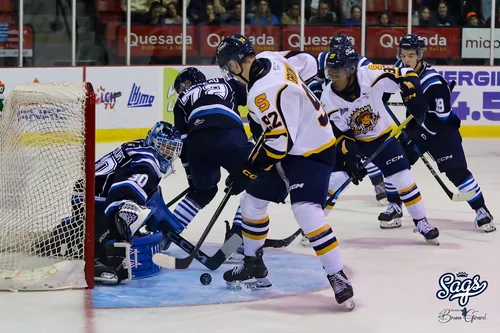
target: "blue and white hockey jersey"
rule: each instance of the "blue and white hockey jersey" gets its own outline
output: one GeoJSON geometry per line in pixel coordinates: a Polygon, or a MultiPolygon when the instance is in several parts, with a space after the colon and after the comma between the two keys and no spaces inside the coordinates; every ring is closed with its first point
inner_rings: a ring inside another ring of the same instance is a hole
{"type": "MultiPolygon", "coordinates": [[[[426,119],[422,125],[430,133],[434,135],[445,125],[450,121],[452,123],[460,123],[460,121],[456,115],[452,112],[451,105],[451,93],[449,85],[445,78],[441,75],[430,65],[423,60],[421,70],[418,74],[421,82],[422,89],[428,105],[428,112],[426,116],[426,119]]],[[[401,60],[399,60],[395,63],[395,67],[403,68],[404,66],[401,60]]]]}
{"type": "Polygon", "coordinates": [[[162,177],[157,152],[151,147],[144,147],[144,140],[135,140],[123,144],[101,158],[95,164],[95,195],[97,201],[105,201],[105,214],[108,215],[117,209],[124,202],[130,200],[135,202],[140,205],[144,205],[155,191],[162,177]]]}

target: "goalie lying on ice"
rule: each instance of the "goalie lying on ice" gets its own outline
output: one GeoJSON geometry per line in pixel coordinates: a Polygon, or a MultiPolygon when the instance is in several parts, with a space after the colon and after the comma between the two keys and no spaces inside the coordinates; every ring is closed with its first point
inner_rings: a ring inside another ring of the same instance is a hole
{"type": "MultiPolygon", "coordinates": [[[[165,205],[157,207],[161,201],[156,198],[162,193],[159,184],[163,176],[171,175],[173,161],[179,156],[182,146],[181,136],[174,126],[161,120],[148,133],[147,138],[124,143],[98,160],[95,165],[95,257],[94,272],[95,282],[105,284],[117,284],[131,279],[129,249],[134,237],[145,235],[143,225],[148,230],[154,232],[158,231],[159,223],[168,219],[170,225],[178,222],[165,205]],[[149,206],[148,201],[153,197],[154,204],[149,206]]],[[[77,258],[83,255],[84,212],[83,181],[76,183],[72,199],[73,217],[64,219],[52,232],[49,237],[34,245],[36,254],[46,256],[63,256],[69,258],[77,258]]]]}

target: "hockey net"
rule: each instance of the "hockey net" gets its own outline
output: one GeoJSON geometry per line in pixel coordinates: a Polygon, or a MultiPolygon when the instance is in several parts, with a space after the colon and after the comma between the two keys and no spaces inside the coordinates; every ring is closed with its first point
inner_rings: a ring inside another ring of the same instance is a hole
{"type": "Polygon", "coordinates": [[[93,214],[95,146],[95,97],[90,83],[33,83],[17,86],[7,97],[0,123],[0,290],[50,290],[93,287],[93,214]]]}

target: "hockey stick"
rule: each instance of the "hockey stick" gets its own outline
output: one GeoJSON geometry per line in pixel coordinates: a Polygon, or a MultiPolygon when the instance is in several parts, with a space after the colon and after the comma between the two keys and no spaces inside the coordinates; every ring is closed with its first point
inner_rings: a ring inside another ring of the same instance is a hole
{"type": "Polygon", "coordinates": [[[266,239],[264,244],[264,248],[283,248],[288,246],[302,233],[302,229],[298,229],[295,233],[288,237],[283,239],[266,239]]]}
{"type": "MultiPolygon", "coordinates": [[[[367,166],[375,158],[379,155],[379,154],[393,139],[398,138],[402,131],[413,118],[411,114],[396,128],[392,130],[392,131],[388,137],[375,151],[369,158],[365,160],[359,168],[363,168],[367,166]]],[[[352,177],[349,177],[327,200],[323,207],[324,208],[327,206],[332,204],[335,199],[337,199],[340,194],[352,181],[352,177]]]]}
{"type": "MultiPolygon", "coordinates": [[[[215,270],[221,266],[242,244],[242,239],[234,233],[213,256],[209,256],[199,249],[197,250],[194,258],[210,270],[215,270]]],[[[178,234],[170,230],[163,230],[164,234],[176,245],[187,253],[191,253],[195,250],[195,246],[178,234]]],[[[176,268],[176,258],[162,253],[156,253],[153,257],[153,262],[157,265],[166,268],[176,268]]]]}
{"type": "Polygon", "coordinates": [[[167,207],[169,207],[176,203],[176,202],[182,198],[189,192],[189,188],[187,188],[178,195],[166,204],[167,207]]]}
{"type": "MultiPolygon", "coordinates": [[[[449,198],[453,201],[459,202],[464,201],[468,201],[472,199],[476,194],[476,190],[474,189],[468,192],[462,193],[454,193],[449,190],[433,167],[424,155],[425,154],[421,153],[417,145],[412,143],[412,146],[415,151],[436,180],[449,198]]],[[[390,108],[386,105],[386,109],[389,114],[395,123],[398,125],[400,124],[399,121],[390,108]]],[[[412,142],[408,135],[403,131],[404,140],[409,144],[412,142]]]]}
{"type": "MultiPolygon", "coordinates": [[[[165,266],[161,266],[166,268],[173,268],[173,269],[185,269],[189,267],[193,260],[196,256],[201,247],[205,240],[226,205],[231,195],[231,186],[226,188],[226,193],[222,201],[212,217],[195,247],[186,258],[178,258],[163,254],[163,257],[165,266]],[[165,258],[164,256],[167,256],[171,258],[165,258]]],[[[263,133],[253,148],[249,156],[249,160],[251,160],[253,156],[259,150],[264,141],[265,133],[263,133]]],[[[153,256],[153,261],[156,255],[158,261],[159,260],[160,254],[158,253],[153,256]]],[[[236,247],[233,252],[238,248],[236,247]]]]}

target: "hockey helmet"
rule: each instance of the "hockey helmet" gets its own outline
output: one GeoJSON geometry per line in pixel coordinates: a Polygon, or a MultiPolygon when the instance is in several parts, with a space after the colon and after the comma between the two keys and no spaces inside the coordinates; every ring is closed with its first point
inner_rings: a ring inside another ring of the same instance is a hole
{"type": "Polygon", "coordinates": [[[338,34],[334,36],[333,36],[331,40],[330,41],[330,50],[336,46],[341,45],[353,46],[350,40],[348,35],[344,34],[338,34]]]}
{"type": "Polygon", "coordinates": [[[252,43],[247,37],[240,34],[233,34],[233,35],[222,40],[219,44],[217,48],[216,57],[217,64],[225,75],[233,75],[229,69],[229,62],[233,60],[239,63],[246,57],[250,55],[255,55],[256,53],[253,47],[252,43]]]}
{"type": "Polygon", "coordinates": [[[158,154],[159,158],[161,172],[166,175],[172,165],[173,161],[178,158],[181,152],[183,144],[180,134],[176,127],[169,123],[164,121],[159,121],[150,129],[144,141],[144,145],[147,146],[153,147],[158,154]]]}
{"type": "Polygon", "coordinates": [[[421,59],[423,56],[425,48],[425,39],[421,36],[417,34],[408,34],[404,36],[400,40],[399,44],[397,57],[398,59],[400,58],[401,50],[415,50],[419,59],[421,59]]]}
{"type": "Polygon", "coordinates": [[[330,54],[326,60],[327,76],[328,80],[340,80],[348,76],[352,75],[356,73],[359,56],[357,52],[352,45],[337,45],[330,50],[330,54]],[[344,71],[339,71],[340,68],[344,71]]]}
{"type": "Polygon", "coordinates": [[[190,83],[192,85],[206,81],[206,77],[201,71],[194,67],[187,67],[178,74],[174,82],[174,87],[177,93],[180,94],[187,88],[186,83],[190,83]]]}

